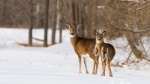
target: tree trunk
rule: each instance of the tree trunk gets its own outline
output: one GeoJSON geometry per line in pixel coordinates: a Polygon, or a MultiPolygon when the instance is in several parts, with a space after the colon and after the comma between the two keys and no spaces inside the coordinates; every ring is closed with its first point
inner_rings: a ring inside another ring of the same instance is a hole
{"type": "Polygon", "coordinates": [[[78,22],[81,23],[82,23],[82,12],[83,8],[82,3],[83,5],[82,0],[78,0],[78,8],[79,6],[78,11],[78,22]]]}
{"type": "MultiPolygon", "coordinates": [[[[57,5],[55,5],[54,14],[54,27],[52,29],[52,34],[51,43],[52,45],[55,44],[55,40],[56,28],[56,24],[57,12],[57,5]]],[[[53,4],[57,4],[57,0],[55,0],[55,3],[53,4]]]]}
{"type": "Polygon", "coordinates": [[[146,59],[147,58],[147,54],[145,50],[144,51],[144,47],[145,46],[141,45],[141,39],[139,38],[135,41],[136,36],[133,36],[133,35],[129,33],[125,33],[126,38],[130,46],[130,48],[131,48],[133,53],[137,58],[142,59],[146,59]],[[139,44],[139,42],[140,42],[140,43],[139,44]]]}
{"type": "Polygon", "coordinates": [[[49,6],[49,0],[44,1],[46,2],[45,5],[45,23],[44,36],[44,47],[47,47],[48,46],[47,41],[48,28],[48,18],[49,6]]]}
{"type": "Polygon", "coordinates": [[[84,27],[82,15],[83,7],[83,0],[76,0],[78,1],[77,8],[78,10],[76,12],[78,16],[77,19],[78,17],[77,21],[78,19],[78,24],[80,24],[81,22],[82,26],[79,30],[78,28],[78,31],[80,37],[85,37],[85,32],[86,34],[84,27]]]}
{"type": "Polygon", "coordinates": [[[4,26],[6,25],[7,16],[7,12],[6,14],[7,10],[7,4],[6,6],[7,1],[5,0],[1,1],[1,3],[2,7],[0,13],[1,11],[1,15],[0,18],[1,16],[0,20],[1,18],[1,22],[0,25],[1,23],[3,27],[4,26]]]}
{"type": "Polygon", "coordinates": [[[97,10],[97,6],[96,1],[98,0],[90,0],[89,2],[89,6],[88,13],[89,11],[88,20],[89,18],[88,23],[89,26],[88,27],[88,32],[87,36],[88,38],[92,38],[95,37],[93,33],[94,29],[96,29],[95,26],[96,28],[96,24],[97,10]]]}
{"type": "Polygon", "coordinates": [[[69,24],[73,26],[75,26],[75,3],[74,5],[73,0],[69,0],[69,24]]]}
{"type": "Polygon", "coordinates": [[[30,0],[30,13],[31,11],[30,20],[30,26],[29,31],[28,42],[28,46],[32,46],[32,36],[33,24],[33,0],[30,0]]]}
{"type": "Polygon", "coordinates": [[[62,41],[62,9],[63,5],[62,7],[63,3],[62,0],[57,0],[57,10],[56,8],[57,12],[57,16],[56,21],[57,19],[56,24],[56,29],[59,29],[59,43],[63,42],[62,41]]]}

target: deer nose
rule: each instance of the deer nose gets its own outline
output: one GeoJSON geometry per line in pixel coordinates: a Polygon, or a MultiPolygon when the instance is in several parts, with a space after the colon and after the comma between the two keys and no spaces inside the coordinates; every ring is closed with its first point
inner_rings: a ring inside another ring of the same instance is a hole
{"type": "Polygon", "coordinates": [[[98,40],[101,40],[99,37],[98,40]]]}
{"type": "Polygon", "coordinates": [[[71,35],[74,35],[74,33],[71,33],[71,35]]]}

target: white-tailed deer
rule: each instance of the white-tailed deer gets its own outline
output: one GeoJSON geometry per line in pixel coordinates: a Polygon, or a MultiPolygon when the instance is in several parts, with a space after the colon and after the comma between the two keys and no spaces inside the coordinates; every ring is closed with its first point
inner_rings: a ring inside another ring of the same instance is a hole
{"type": "Polygon", "coordinates": [[[97,55],[100,56],[102,63],[102,71],[101,76],[105,76],[105,69],[106,65],[107,65],[109,73],[109,76],[112,77],[113,77],[111,69],[110,65],[111,67],[110,63],[114,57],[115,55],[115,50],[114,46],[108,43],[105,43],[104,40],[104,36],[106,35],[106,31],[102,32],[104,33],[99,33],[96,29],[94,32],[94,33],[96,37],[96,43],[94,52],[96,56],[97,55]]]}
{"type": "Polygon", "coordinates": [[[89,55],[89,57],[93,59],[94,63],[93,68],[93,72],[91,73],[95,74],[98,72],[94,70],[97,70],[98,64],[98,58],[100,57],[95,57],[94,52],[95,45],[96,43],[94,38],[90,38],[80,37],[78,35],[78,28],[82,27],[81,26],[81,24],[80,24],[76,26],[75,27],[68,24],[66,24],[67,28],[69,28],[70,40],[71,43],[73,47],[75,52],[78,56],[79,64],[79,73],[81,73],[81,62],[82,56],[84,60],[85,70],[86,68],[86,74],[87,74],[89,73],[87,67],[86,63],[86,59],[87,58],[83,57],[83,55],[89,55]]]}

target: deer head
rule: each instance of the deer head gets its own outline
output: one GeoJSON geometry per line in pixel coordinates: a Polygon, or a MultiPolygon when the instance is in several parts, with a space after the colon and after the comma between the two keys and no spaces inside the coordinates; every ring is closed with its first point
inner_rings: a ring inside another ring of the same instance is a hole
{"type": "Polygon", "coordinates": [[[66,27],[69,28],[69,33],[71,38],[78,36],[78,30],[81,26],[81,24],[80,24],[75,27],[68,24],[66,24],[66,27]]]}
{"type": "Polygon", "coordinates": [[[103,43],[104,41],[104,39],[103,39],[106,34],[106,31],[103,31],[101,34],[97,29],[96,31],[95,29],[94,34],[96,37],[96,43],[103,43]]]}

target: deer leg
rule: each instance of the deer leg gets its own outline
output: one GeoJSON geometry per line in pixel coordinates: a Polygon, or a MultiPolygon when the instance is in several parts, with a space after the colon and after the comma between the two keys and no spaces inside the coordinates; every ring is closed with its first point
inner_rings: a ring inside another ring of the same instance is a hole
{"type": "Polygon", "coordinates": [[[86,57],[83,57],[84,61],[85,68],[86,70],[86,74],[88,74],[89,73],[87,68],[86,61],[86,57]]]}
{"type": "Polygon", "coordinates": [[[93,60],[93,69],[92,74],[95,74],[95,67],[96,69],[95,65],[96,67],[95,63],[96,65],[95,60],[93,60]]]}
{"type": "Polygon", "coordinates": [[[82,73],[81,68],[81,57],[82,56],[78,55],[79,65],[79,73],[82,73]]]}
{"type": "Polygon", "coordinates": [[[96,59],[97,61],[96,65],[97,63],[96,68],[96,75],[97,73],[99,62],[99,55],[96,59]]]}
{"type": "Polygon", "coordinates": [[[99,62],[98,59],[99,61],[99,56],[96,56],[94,61],[95,67],[95,74],[97,74],[99,62]]]}
{"type": "Polygon", "coordinates": [[[112,77],[113,77],[110,65],[110,61],[108,59],[107,64],[108,69],[109,73],[109,76],[112,77]]]}
{"type": "Polygon", "coordinates": [[[91,55],[89,56],[94,58],[92,58],[93,60],[93,69],[92,74],[96,74],[97,73],[96,70],[97,63],[96,62],[96,58],[93,54],[93,56],[91,55]]]}
{"type": "Polygon", "coordinates": [[[106,61],[104,61],[106,60],[102,61],[102,71],[101,76],[105,76],[105,71],[106,65],[106,61]]]}

